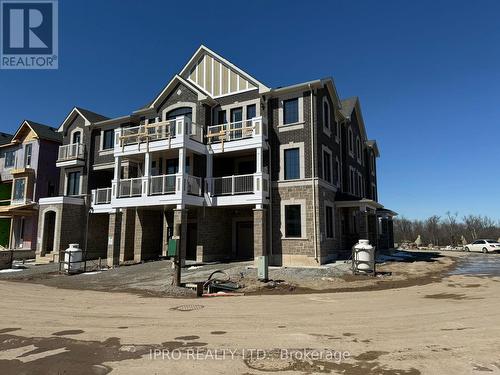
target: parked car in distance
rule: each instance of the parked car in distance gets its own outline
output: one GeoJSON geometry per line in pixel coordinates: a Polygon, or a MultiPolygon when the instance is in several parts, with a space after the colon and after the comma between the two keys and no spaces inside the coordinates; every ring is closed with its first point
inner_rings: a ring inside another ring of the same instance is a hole
{"type": "Polygon", "coordinates": [[[500,251],[500,242],[496,240],[488,239],[479,239],[467,245],[464,248],[465,251],[471,251],[487,253],[492,252],[500,251]]]}

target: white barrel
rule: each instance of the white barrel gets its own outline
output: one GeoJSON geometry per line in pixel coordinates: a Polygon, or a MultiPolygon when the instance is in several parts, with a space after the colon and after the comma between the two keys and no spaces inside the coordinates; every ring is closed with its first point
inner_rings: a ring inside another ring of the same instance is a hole
{"type": "Polygon", "coordinates": [[[80,271],[82,267],[82,251],[79,247],[79,244],[69,244],[69,248],[65,249],[64,266],[64,270],[69,273],[72,273],[80,271]]]}
{"type": "Polygon", "coordinates": [[[354,251],[353,258],[356,262],[357,271],[362,272],[373,272],[374,252],[374,247],[370,245],[369,240],[359,240],[357,244],[354,247],[354,251]]]}

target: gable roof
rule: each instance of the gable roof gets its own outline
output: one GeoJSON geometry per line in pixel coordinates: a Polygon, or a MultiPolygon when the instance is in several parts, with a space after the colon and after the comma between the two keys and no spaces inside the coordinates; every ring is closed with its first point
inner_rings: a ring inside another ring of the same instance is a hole
{"type": "Polygon", "coordinates": [[[166,96],[170,93],[172,89],[176,87],[178,83],[181,83],[187,87],[194,92],[198,94],[198,100],[204,100],[208,98],[206,94],[197,87],[191,83],[187,81],[180,76],[179,75],[175,75],[155,99],[144,107],[139,110],[134,112],[140,112],[144,110],[153,108],[163,101],[166,96]]]}
{"type": "Polygon", "coordinates": [[[349,119],[351,118],[353,112],[356,111],[356,118],[357,118],[361,134],[364,141],[367,141],[368,139],[366,130],[361,109],[359,97],[355,96],[341,101],[342,108],[341,109],[342,114],[349,119]]]}
{"type": "Polygon", "coordinates": [[[201,45],[178,75],[191,82],[210,96],[214,98],[252,90],[258,89],[260,93],[269,91],[270,89],[262,83],[244,71],[204,45],[201,45]]]}
{"type": "Polygon", "coordinates": [[[39,139],[41,139],[55,142],[62,143],[62,138],[61,134],[57,133],[57,129],[49,126],[45,125],[29,120],[24,120],[12,138],[13,142],[20,135],[23,128],[27,126],[36,134],[39,139]]]}
{"type": "Polygon", "coordinates": [[[358,102],[358,98],[359,97],[356,96],[341,100],[341,111],[344,116],[349,117],[350,117],[355,107],[357,100],[358,102]]]}
{"type": "Polygon", "coordinates": [[[84,118],[86,122],[85,125],[87,126],[93,123],[109,119],[108,117],[98,114],[89,110],[84,109],[80,107],[74,107],[70,112],[63,122],[59,127],[57,131],[61,133],[64,129],[64,126],[72,119],[75,114],[79,115],[84,118]]]}
{"type": "Polygon", "coordinates": [[[6,145],[10,143],[13,137],[13,135],[2,132],[0,132],[0,146],[2,146],[6,145]]]}

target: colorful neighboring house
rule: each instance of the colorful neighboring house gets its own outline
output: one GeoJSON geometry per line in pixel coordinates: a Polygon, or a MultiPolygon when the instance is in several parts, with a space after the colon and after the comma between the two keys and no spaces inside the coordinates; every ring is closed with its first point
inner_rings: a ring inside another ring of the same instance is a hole
{"type": "Polygon", "coordinates": [[[55,164],[59,147],[62,142],[62,138],[57,129],[31,121],[24,120],[14,135],[0,134],[0,246],[7,249],[32,251],[32,258],[36,249],[38,220],[38,202],[40,198],[56,195],[59,178],[59,171],[55,164]]]}

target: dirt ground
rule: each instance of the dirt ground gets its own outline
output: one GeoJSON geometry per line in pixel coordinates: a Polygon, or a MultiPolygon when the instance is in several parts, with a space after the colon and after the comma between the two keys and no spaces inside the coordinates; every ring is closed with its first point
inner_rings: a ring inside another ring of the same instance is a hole
{"type": "MultiPolygon", "coordinates": [[[[383,255],[377,265],[377,277],[363,275],[353,276],[349,262],[341,261],[317,268],[297,268],[271,267],[269,273],[269,281],[265,283],[257,280],[257,271],[252,262],[226,263],[187,267],[182,270],[182,282],[206,281],[213,271],[223,270],[231,280],[242,287],[237,291],[248,295],[318,293],[350,291],[373,290],[424,284],[434,281],[453,266],[458,258],[465,256],[465,253],[451,253],[448,257],[436,252],[422,251],[406,252],[397,252],[402,256],[395,258],[390,256],[385,263],[383,255]]],[[[0,274],[0,279],[36,283],[59,288],[115,292],[129,292],[145,296],[168,297],[195,297],[195,293],[184,289],[171,287],[173,274],[172,263],[167,260],[153,262],[70,276],[58,273],[56,265],[32,266],[28,265],[28,269],[17,272],[0,274]]]]}
{"type": "MultiPolygon", "coordinates": [[[[239,297],[204,298],[146,298],[140,294],[71,289],[46,285],[42,283],[0,281],[0,374],[254,374],[309,374],[322,373],[355,375],[366,374],[469,374],[500,373],[500,351],[498,315],[500,308],[500,277],[493,274],[468,275],[450,266],[458,256],[458,264],[483,257],[466,254],[449,254],[433,262],[387,264],[388,269],[394,267],[393,277],[403,277],[398,273],[422,268],[425,281],[408,286],[403,278],[399,286],[393,279],[392,288],[351,292],[293,293],[277,295],[262,294],[239,297]]],[[[500,259],[487,257],[492,270],[498,270],[500,259]]],[[[331,281],[342,287],[351,282],[344,276],[341,281],[331,281]]]]}

